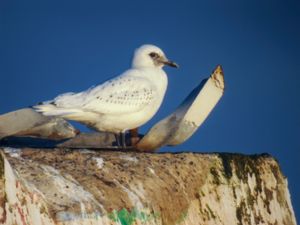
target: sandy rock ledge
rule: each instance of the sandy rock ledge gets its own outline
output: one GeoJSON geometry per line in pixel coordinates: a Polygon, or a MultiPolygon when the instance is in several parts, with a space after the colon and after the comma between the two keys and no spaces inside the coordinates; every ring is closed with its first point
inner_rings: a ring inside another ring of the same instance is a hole
{"type": "Polygon", "coordinates": [[[172,153],[151,154],[147,153],[79,150],[58,149],[2,148],[0,159],[0,224],[37,225],[57,224],[61,225],[94,224],[112,225],[117,224],[127,225],[140,224],[146,225],[153,224],[173,225],[177,224],[194,225],[243,225],[250,224],[257,225],[261,224],[274,225],[296,225],[286,179],[282,174],[277,162],[270,155],[257,155],[249,156],[225,153],[221,154],[172,153]]]}

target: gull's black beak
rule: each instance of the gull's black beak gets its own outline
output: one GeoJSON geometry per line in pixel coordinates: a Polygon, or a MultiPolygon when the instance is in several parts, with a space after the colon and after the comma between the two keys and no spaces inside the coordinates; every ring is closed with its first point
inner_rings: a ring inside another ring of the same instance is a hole
{"type": "Polygon", "coordinates": [[[171,61],[168,60],[163,62],[164,64],[172,67],[179,68],[179,65],[172,61],[171,61]]]}
{"type": "Polygon", "coordinates": [[[167,65],[172,67],[179,68],[178,64],[177,64],[174,62],[169,60],[164,56],[158,56],[157,54],[157,57],[153,59],[155,61],[153,62],[157,64],[155,65],[167,65]]]}

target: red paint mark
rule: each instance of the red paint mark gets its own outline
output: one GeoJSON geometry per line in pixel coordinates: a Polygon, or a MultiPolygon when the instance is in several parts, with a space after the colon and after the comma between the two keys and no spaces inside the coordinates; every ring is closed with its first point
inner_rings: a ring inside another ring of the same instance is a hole
{"type": "Polygon", "coordinates": [[[0,223],[3,224],[6,222],[7,216],[7,215],[5,207],[5,202],[2,206],[3,210],[2,218],[0,218],[0,223]]]}
{"type": "Polygon", "coordinates": [[[25,216],[23,210],[19,207],[17,206],[18,211],[20,215],[22,223],[22,225],[27,225],[26,221],[25,220],[25,216]]]}

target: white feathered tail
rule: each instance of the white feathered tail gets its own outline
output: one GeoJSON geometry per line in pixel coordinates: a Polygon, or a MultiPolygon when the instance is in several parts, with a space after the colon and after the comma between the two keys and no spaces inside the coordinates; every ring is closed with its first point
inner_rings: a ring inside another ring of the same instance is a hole
{"type": "Polygon", "coordinates": [[[75,109],[69,108],[71,109],[65,108],[59,108],[53,104],[49,103],[51,104],[44,104],[33,106],[33,107],[37,112],[41,113],[46,116],[56,116],[65,117],[71,114],[80,113],[83,111],[79,109],[75,109]]]}

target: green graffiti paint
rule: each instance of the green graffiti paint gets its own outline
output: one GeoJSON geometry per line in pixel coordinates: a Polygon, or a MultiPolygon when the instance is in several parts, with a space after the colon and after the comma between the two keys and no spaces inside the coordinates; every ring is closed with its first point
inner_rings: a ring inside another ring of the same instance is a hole
{"type": "Polygon", "coordinates": [[[138,220],[142,222],[146,222],[152,220],[154,220],[159,217],[159,214],[157,213],[147,213],[140,211],[135,208],[131,209],[133,210],[128,210],[125,208],[124,208],[120,210],[114,210],[109,214],[108,215],[109,218],[115,222],[119,222],[120,223],[123,225],[131,225],[137,220],[138,220]]]}

